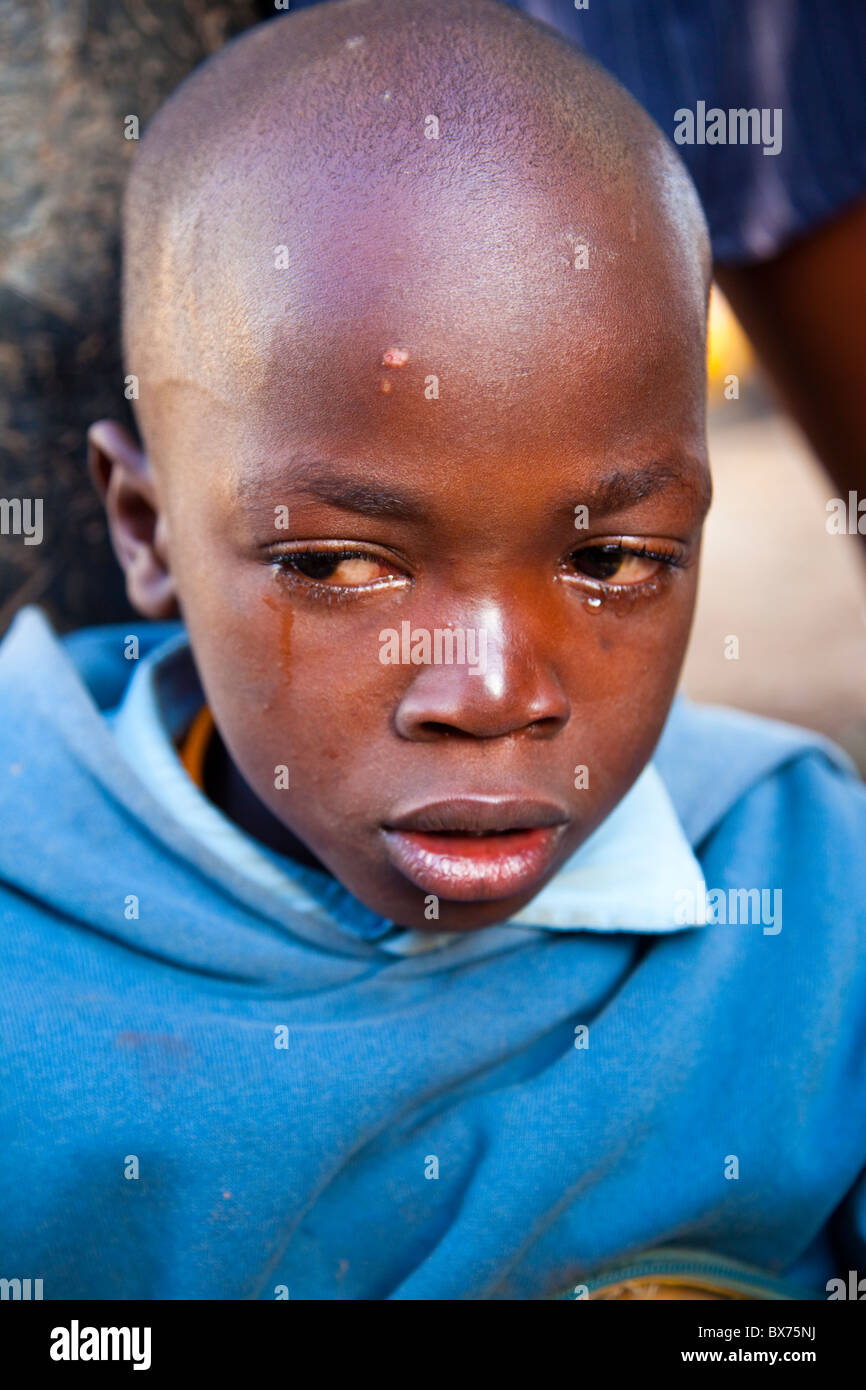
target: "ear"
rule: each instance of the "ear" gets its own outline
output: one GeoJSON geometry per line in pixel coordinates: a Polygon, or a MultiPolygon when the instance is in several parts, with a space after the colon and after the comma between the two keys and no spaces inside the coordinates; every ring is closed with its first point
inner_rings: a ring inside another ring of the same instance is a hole
{"type": "Polygon", "coordinates": [[[165,540],[165,522],[146,456],[123,425],[110,420],[100,420],[88,430],[88,471],[105,507],[112,546],[126,577],[126,590],[130,603],[145,617],[155,619],[175,617],[179,612],[175,588],[168,562],[165,540]]]}

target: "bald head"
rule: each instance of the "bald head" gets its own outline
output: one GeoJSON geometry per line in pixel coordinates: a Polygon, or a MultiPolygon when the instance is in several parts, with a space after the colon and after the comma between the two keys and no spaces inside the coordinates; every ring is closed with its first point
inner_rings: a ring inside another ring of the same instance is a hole
{"type": "MultiPolygon", "coordinates": [[[[445,337],[459,360],[471,365],[484,341],[486,389],[497,391],[525,358],[537,361],[539,315],[555,340],[558,328],[574,344],[573,308],[587,318],[600,291],[627,299],[657,293],[667,315],[679,309],[697,326],[704,313],[709,256],[703,218],[688,176],[672,148],[647,116],[617,83],[555,34],[503,5],[472,0],[344,0],[275,19],[245,34],[196,71],[161,109],[147,131],[130,179],[125,210],[124,332],[127,366],[140,380],[139,418],[146,436],[160,394],[184,385],[227,403],[274,390],[274,361],[279,361],[282,393],[308,380],[311,364],[331,392],[340,387],[331,369],[339,335],[369,333],[378,357],[414,338],[414,352],[445,337]]],[[[586,351],[598,349],[599,330],[587,328],[586,351]]]]}
{"type": "Polygon", "coordinates": [[[261,24],[193,75],[152,122],[135,166],[127,202],[125,307],[128,370],[138,375],[144,451],[111,421],[92,427],[92,454],[131,601],[148,618],[180,613],[238,793],[229,807],[241,825],[285,850],[287,830],[358,899],[384,919],[421,928],[433,892],[444,931],[508,921],[611,811],[650,757],[673,696],[693,610],[701,529],[709,494],[705,428],[704,332],[709,258],[701,213],[684,168],[659,131],[617,84],[545,29],[488,0],[345,0],[261,24]],[[512,847],[471,881],[443,849],[434,877],[392,829],[409,807],[470,794],[525,798],[563,808],[550,853],[512,847]],[[417,652],[383,657],[382,639],[459,630],[484,642],[484,669],[417,652]],[[576,765],[592,767],[592,784],[575,791],[576,765]],[[291,766],[291,794],[274,775],[291,766]]]}

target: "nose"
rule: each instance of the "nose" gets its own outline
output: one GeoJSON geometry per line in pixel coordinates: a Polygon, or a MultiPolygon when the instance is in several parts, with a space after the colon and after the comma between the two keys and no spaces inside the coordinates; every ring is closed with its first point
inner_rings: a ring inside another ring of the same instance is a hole
{"type": "MultiPolygon", "coordinates": [[[[402,695],[395,716],[395,729],[401,737],[414,741],[431,741],[451,736],[491,740],[521,733],[534,738],[552,738],[568,723],[571,706],[551,663],[537,650],[527,634],[516,631],[507,639],[501,615],[488,609],[476,631],[476,652],[479,648],[485,659],[471,664],[432,661],[421,665],[402,695]]],[[[431,639],[430,650],[435,651],[435,643],[431,639]]]]}

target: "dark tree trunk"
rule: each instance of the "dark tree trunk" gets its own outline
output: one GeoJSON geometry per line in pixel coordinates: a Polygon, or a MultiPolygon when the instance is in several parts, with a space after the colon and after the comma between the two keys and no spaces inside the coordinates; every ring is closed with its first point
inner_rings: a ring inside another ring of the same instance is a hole
{"type": "Polygon", "coordinates": [[[123,137],[125,116],[137,115],[142,133],[155,110],[189,70],[228,39],[274,9],[245,0],[31,0],[1,0],[3,68],[0,72],[0,343],[0,498],[43,498],[44,538],[40,545],[25,545],[22,535],[0,536],[0,633],[24,603],[39,601],[60,630],[98,622],[123,621],[129,614],[120,571],[109,547],[101,506],[85,470],[85,433],[90,422],[106,414],[133,424],[123,390],[118,317],[119,213],[126,168],[137,146],[123,137]]]}

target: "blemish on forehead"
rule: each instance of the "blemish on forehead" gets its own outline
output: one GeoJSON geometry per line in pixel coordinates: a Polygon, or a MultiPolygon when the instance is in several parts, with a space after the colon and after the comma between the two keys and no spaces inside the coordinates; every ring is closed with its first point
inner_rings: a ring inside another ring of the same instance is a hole
{"type": "MultiPolygon", "coordinates": [[[[381,361],[381,366],[388,368],[403,368],[409,360],[409,353],[407,349],[396,346],[384,350],[381,361]]],[[[383,394],[389,394],[392,389],[392,380],[385,376],[379,379],[379,391],[383,394]]]]}
{"type": "Polygon", "coordinates": [[[346,39],[345,44],[345,48],[353,49],[361,45],[364,41],[364,35],[354,35],[346,39]]]}

